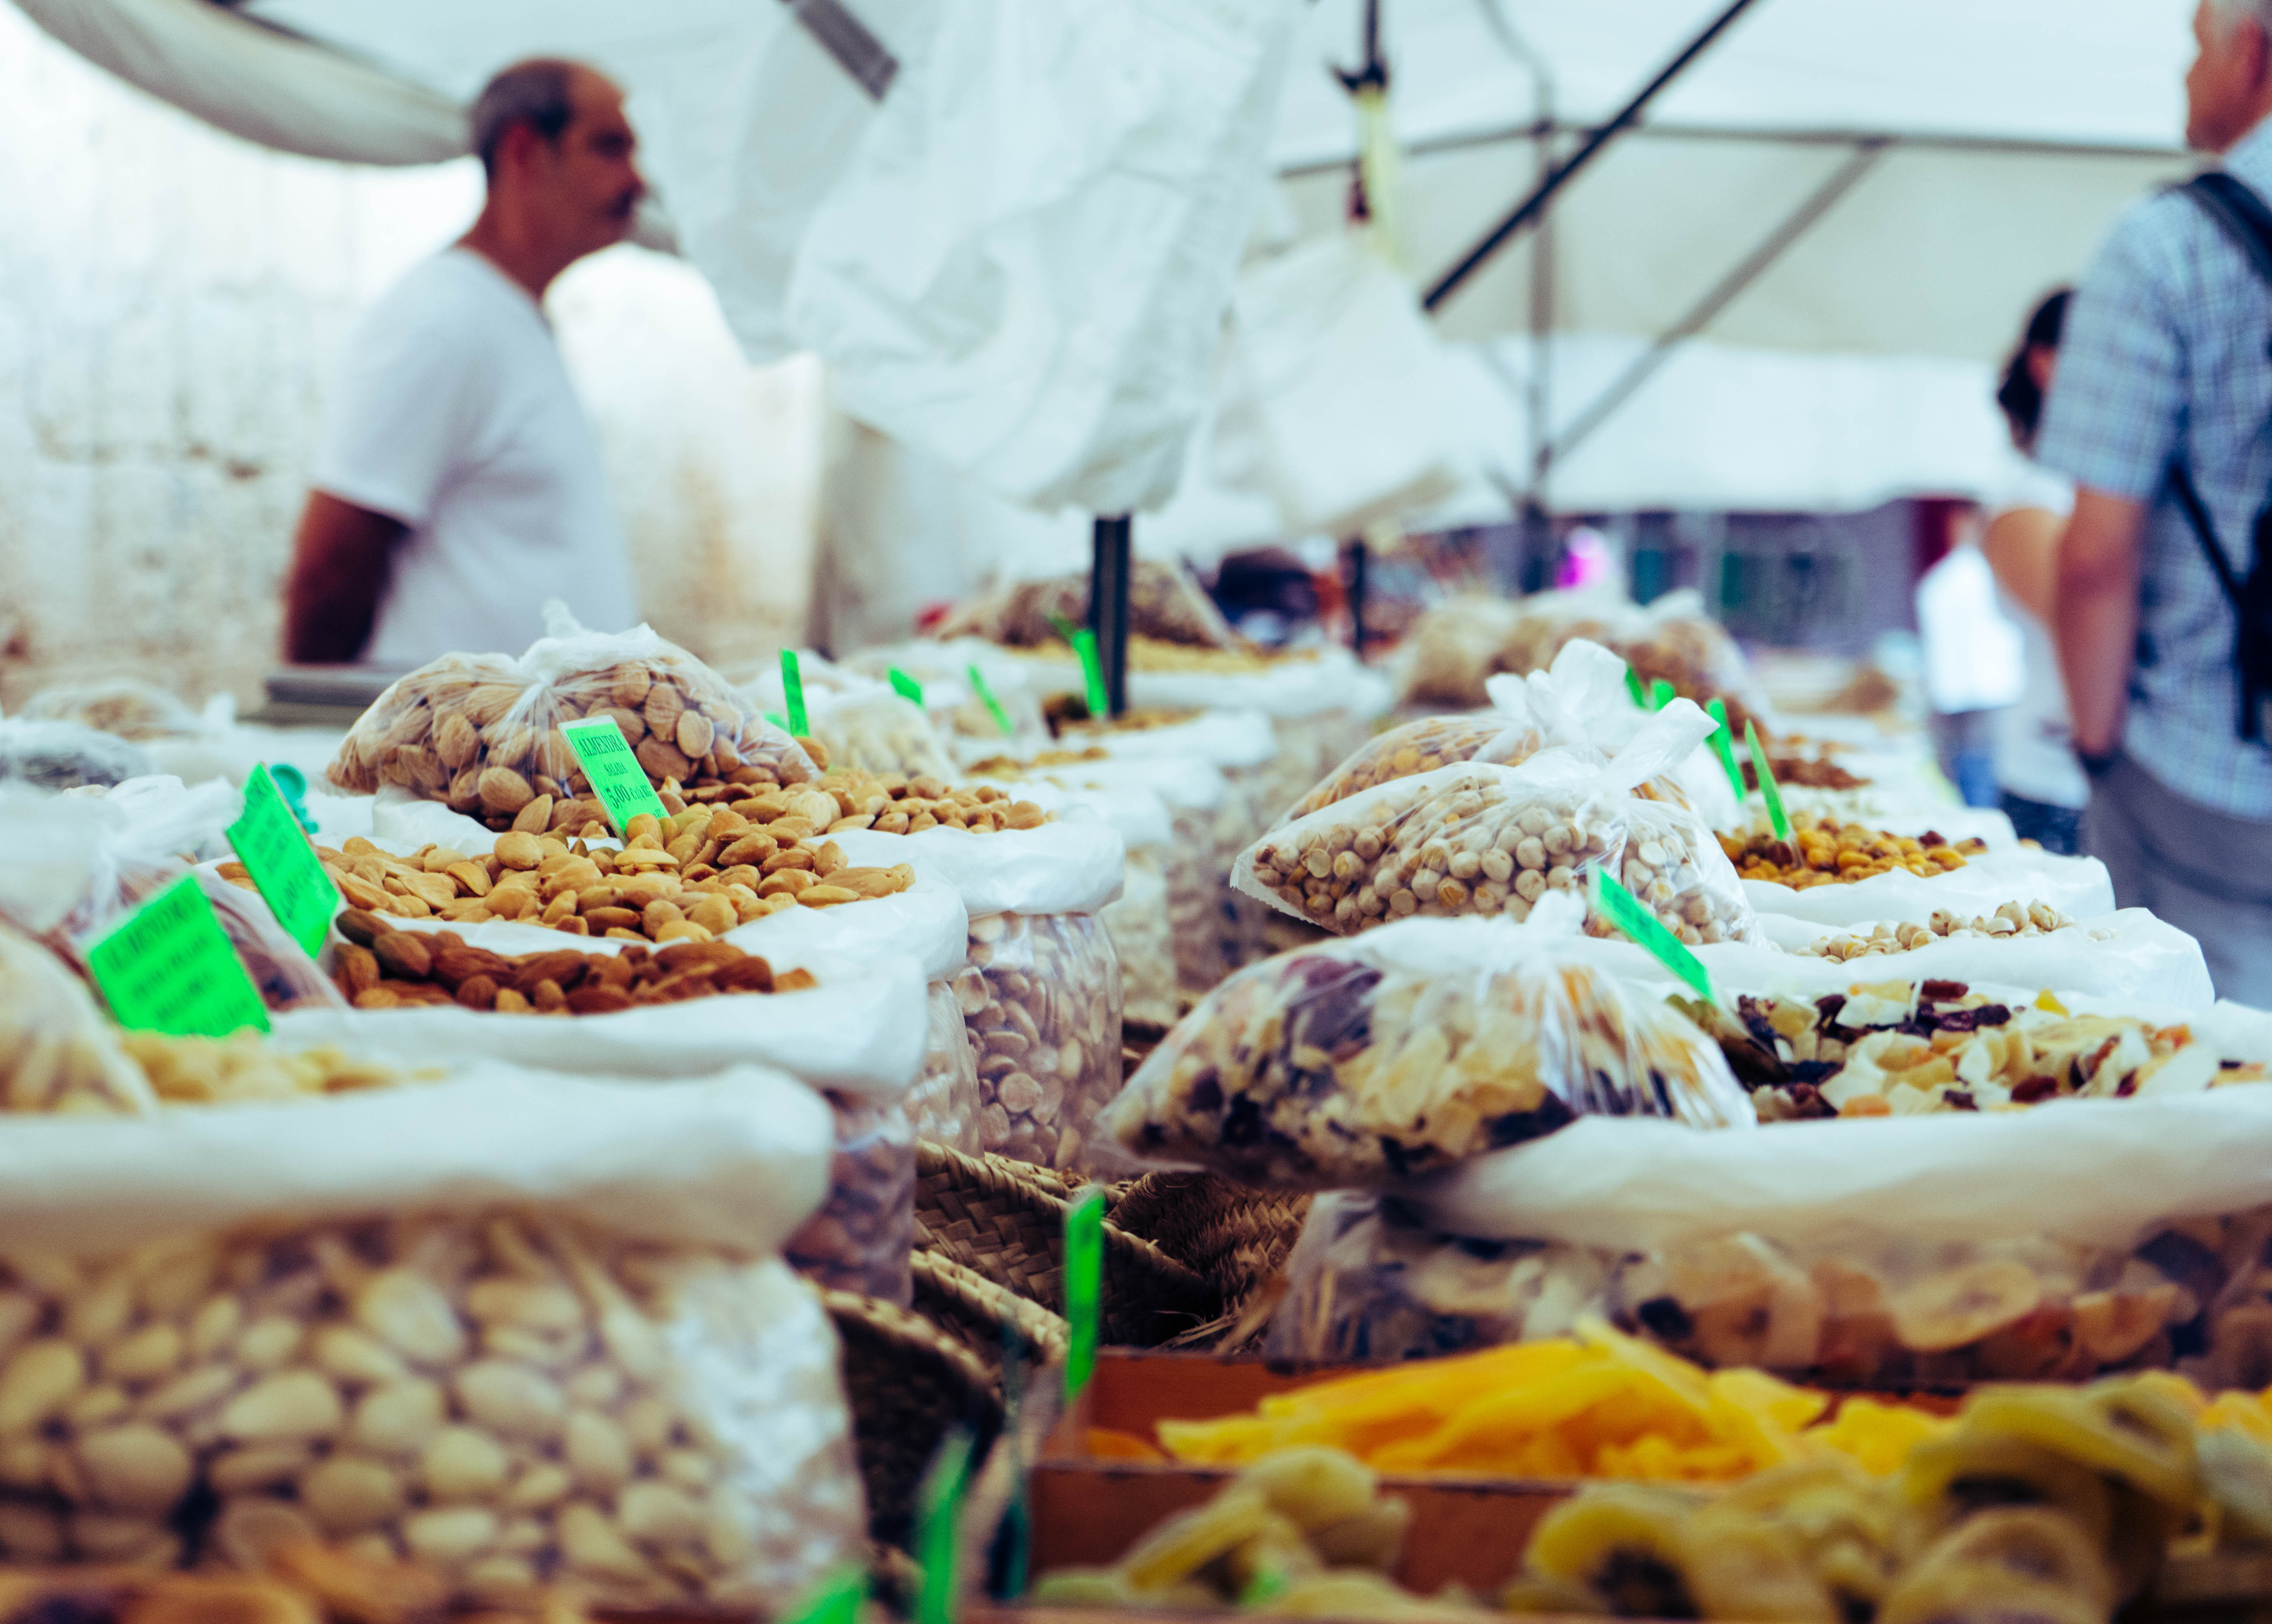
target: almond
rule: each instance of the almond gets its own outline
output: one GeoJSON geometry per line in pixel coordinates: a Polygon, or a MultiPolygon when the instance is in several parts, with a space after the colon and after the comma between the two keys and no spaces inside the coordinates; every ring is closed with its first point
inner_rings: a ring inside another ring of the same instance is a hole
{"type": "Polygon", "coordinates": [[[483,771],[479,781],[479,791],[482,804],[489,811],[502,815],[513,815],[534,798],[535,791],[520,774],[508,767],[492,766],[483,771]]]}

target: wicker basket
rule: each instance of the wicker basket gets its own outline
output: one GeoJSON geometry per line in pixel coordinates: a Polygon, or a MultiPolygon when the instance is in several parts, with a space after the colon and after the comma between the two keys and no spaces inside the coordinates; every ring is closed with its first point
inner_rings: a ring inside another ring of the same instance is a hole
{"type": "Polygon", "coordinates": [[[987,1371],[998,1388],[1005,1336],[1015,1335],[1023,1345],[1028,1366],[1061,1361],[1067,1349],[1070,1331],[1065,1318],[940,1254],[919,1252],[914,1255],[915,1309],[941,1331],[964,1347],[987,1371]]]}
{"type": "Polygon", "coordinates": [[[892,1304],[845,1292],[824,1291],[821,1297],[841,1340],[843,1376],[854,1418],[856,1442],[868,1503],[871,1536],[879,1543],[907,1548],[911,1538],[916,1489],[944,1433],[957,1419],[969,1424],[983,1448],[1001,1427],[1002,1405],[995,1374],[967,1345],[922,1315],[892,1304]]]}
{"type": "MultiPolygon", "coordinates": [[[[1070,1193],[1064,1177],[996,1156],[972,1157],[928,1141],[919,1144],[916,1231],[916,1251],[943,1256],[1054,1313],[1062,1311],[1062,1238],[1070,1193]]],[[[1207,1281],[1150,1243],[1125,1233],[1109,1220],[1105,1227],[1103,1300],[1100,1336],[1106,1343],[1155,1347],[1220,1316],[1222,1298],[1207,1281]]]]}
{"type": "Polygon", "coordinates": [[[1218,1175],[1198,1172],[1155,1172],[1125,1187],[1112,1210],[1115,1225],[1147,1240],[1207,1281],[1219,1294],[1224,1307],[1219,1319],[1176,1337],[1177,1345],[1207,1347],[1225,1352],[1245,1351],[1259,1337],[1278,1291],[1277,1277],[1302,1231],[1312,1198],[1309,1194],[1257,1189],[1218,1175]]]}

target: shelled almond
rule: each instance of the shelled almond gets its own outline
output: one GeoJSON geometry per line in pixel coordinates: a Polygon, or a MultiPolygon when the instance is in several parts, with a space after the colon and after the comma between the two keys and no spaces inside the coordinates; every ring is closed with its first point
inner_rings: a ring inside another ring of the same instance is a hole
{"type": "Polygon", "coordinates": [[[810,972],[800,969],[775,976],[766,960],[721,941],[679,941],[653,952],[639,944],[612,954],[567,949],[507,956],[468,945],[454,932],[399,932],[376,914],[349,909],[335,922],[344,940],[338,950],[333,979],[356,1008],[375,1009],[455,1004],[472,1010],[499,1013],[595,1014],[721,994],[788,992],[817,985],[810,972]]]}

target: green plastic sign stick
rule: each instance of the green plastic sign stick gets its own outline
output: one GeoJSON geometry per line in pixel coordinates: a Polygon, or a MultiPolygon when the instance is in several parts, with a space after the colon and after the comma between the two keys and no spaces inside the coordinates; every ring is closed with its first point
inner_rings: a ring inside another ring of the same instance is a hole
{"type": "Polygon", "coordinates": [[[888,669],[887,674],[891,685],[899,695],[920,707],[923,703],[923,692],[920,683],[902,670],[893,667],[888,669]]]}
{"type": "Polygon", "coordinates": [[[789,732],[796,737],[808,737],[809,721],[802,683],[799,659],[796,650],[784,648],[780,656],[789,732]]]}
{"type": "Polygon", "coordinates": [[[256,766],[246,783],[242,817],[226,831],[229,843],[285,931],[312,957],[317,954],[342,899],[323,868],[308,837],[266,765],[256,766]]]}
{"type": "Polygon", "coordinates": [[[560,729],[618,834],[624,834],[632,817],[646,814],[666,822],[669,815],[614,717],[604,715],[564,722],[560,729]]]}
{"type": "Polygon", "coordinates": [[[1724,703],[1721,699],[1715,698],[1708,701],[1705,709],[1717,725],[1710,741],[1723,767],[1739,806],[1747,796],[1748,792],[1733,753],[1731,730],[1729,727],[1724,703]]]}
{"type": "Polygon", "coordinates": [[[1637,672],[1628,664],[1626,675],[1626,685],[1631,697],[1637,707],[1647,708],[1647,699],[1644,687],[1637,672]]]}
{"type": "Polygon", "coordinates": [[[1029,1575],[1032,1518],[1029,1477],[1024,1455],[1023,1409],[1026,1389],[1026,1343],[1013,1321],[1004,1318],[1000,1332],[1004,1418],[999,1437],[1009,1450],[1013,1486],[998,1543],[998,1596],[1013,1600],[1025,1595],[1029,1575]]]}
{"type": "Polygon", "coordinates": [[[1756,776],[1766,801],[1775,838],[1787,842],[1790,839],[1791,829],[1777,785],[1753,722],[1747,719],[1745,738],[1756,776]]]}
{"type": "Polygon", "coordinates": [[[789,1615],[786,1624],[858,1624],[861,1609],[868,1593],[868,1580],[864,1570],[856,1565],[847,1565],[825,1576],[789,1615]]]}
{"type": "Polygon", "coordinates": [[[970,1475],[972,1441],[968,1429],[958,1425],[943,1438],[919,1488],[915,1553],[923,1573],[915,1611],[916,1624],[952,1624],[957,1598],[961,1515],[970,1475]]]}
{"type": "Polygon", "coordinates": [[[1102,1283],[1104,1193],[1093,1186],[1070,1207],[1065,1224],[1064,1302],[1070,1329],[1065,1375],[1065,1404],[1071,1411],[1094,1373],[1097,1348],[1102,1283]]]}
{"type": "Polygon", "coordinates": [[[1282,1596],[1290,1587],[1289,1576],[1282,1568],[1270,1566],[1257,1571],[1236,1600],[1241,1609],[1263,1606],[1282,1596]]]}
{"type": "Polygon", "coordinates": [[[777,711],[766,711],[762,713],[764,719],[784,732],[788,731],[788,722],[786,715],[777,711]]]}
{"type": "Polygon", "coordinates": [[[1091,719],[1104,719],[1110,716],[1110,707],[1095,632],[1085,628],[1074,632],[1073,646],[1080,659],[1085,681],[1087,703],[1091,719]]]}
{"type": "Polygon", "coordinates": [[[1621,884],[1603,870],[1595,870],[1596,909],[1603,916],[1708,1002],[1718,1001],[1708,969],[1694,954],[1621,884]]]}
{"type": "Polygon", "coordinates": [[[265,1033],[271,1028],[263,1001],[193,874],[185,875],[165,887],[93,945],[86,954],[89,970],[122,1027],[173,1036],[225,1037],[247,1026],[265,1033]]]}
{"type": "Polygon", "coordinates": [[[1650,685],[1648,707],[1652,711],[1661,711],[1677,696],[1673,685],[1664,679],[1657,679],[1650,685]]]}
{"type": "Polygon", "coordinates": [[[967,668],[967,676],[973,691],[987,707],[1004,737],[1007,737],[1014,736],[1015,727],[1005,708],[992,693],[977,664],[972,662],[967,668]]]}
{"type": "Polygon", "coordinates": [[[1066,617],[1050,613],[1046,617],[1063,640],[1070,646],[1076,646],[1076,626],[1066,617]]]}

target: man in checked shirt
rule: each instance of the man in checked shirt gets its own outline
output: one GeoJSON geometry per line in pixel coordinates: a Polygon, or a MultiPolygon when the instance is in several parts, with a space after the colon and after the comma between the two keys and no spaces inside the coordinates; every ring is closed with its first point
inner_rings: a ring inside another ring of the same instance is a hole
{"type": "MultiPolygon", "coordinates": [[[[2060,542],[2055,630],[2072,710],[2075,748],[2093,782],[2083,842],[2109,865],[2120,906],[2143,906],[2199,939],[2219,995],[2272,1007],[2272,747],[2240,737],[2236,616],[2176,493],[2175,471],[2188,472],[2235,575],[2247,577],[2255,517],[2272,495],[2272,291],[2246,251],[2194,197],[2165,191],[2133,206],[2114,228],[2072,305],[2036,458],[2078,484],[2075,510],[2060,542]]],[[[2272,0],[2203,0],[2194,23],[2200,53],[2186,79],[2189,146],[2223,155],[2225,172],[2272,199],[2272,0]]]]}

